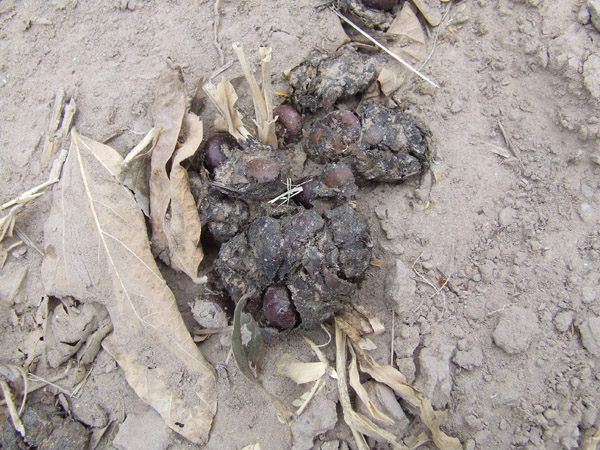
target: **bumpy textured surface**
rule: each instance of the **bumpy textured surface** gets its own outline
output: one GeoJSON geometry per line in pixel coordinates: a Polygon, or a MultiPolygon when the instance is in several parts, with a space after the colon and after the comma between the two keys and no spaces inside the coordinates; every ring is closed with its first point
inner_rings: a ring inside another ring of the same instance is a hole
{"type": "Polygon", "coordinates": [[[371,255],[367,221],[346,204],[319,214],[315,209],[305,210],[300,207],[296,213],[281,218],[258,217],[246,231],[237,235],[222,246],[216,263],[216,267],[226,289],[236,302],[246,292],[255,292],[258,299],[269,286],[275,283],[284,284],[290,291],[294,305],[300,317],[302,326],[309,327],[330,318],[341,307],[341,303],[352,298],[356,288],[353,282],[362,276],[369,263],[371,255]]]}
{"type": "Polygon", "coordinates": [[[350,97],[365,90],[377,77],[377,71],[372,60],[350,48],[346,48],[340,53],[331,57],[315,51],[309,55],[305,62],[291,70],[289,80],[290,84],[294,90],[292,100],[299,110],[314,112],[322,108],[330,108],[340,99],[350,97]]]}

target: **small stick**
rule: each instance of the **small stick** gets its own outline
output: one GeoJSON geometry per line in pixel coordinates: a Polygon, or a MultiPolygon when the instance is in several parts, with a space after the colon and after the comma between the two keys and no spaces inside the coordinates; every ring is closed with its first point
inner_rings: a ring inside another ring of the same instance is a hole
{"type": "Polygon", "coordinates": [[[392,309],[392,318],[391,335],[390,356],[390,366],[394,367],[394,348],[395,342],[394,344],[395,338],[395,311],[396,310],[392,309]]]}
{"type": "Polygon", "coordinates": [[[508,135],[500,119],[498,119],[497,123],[504,140],[506,144],[509,149],[518,160],[522,169],[526,168],[525,167],[521,157],[520,151],[514,146],[511,139],[508,135]]]}
{"type": "Polygon", "coordinates": [[[441,87],[425,75],[418,71],[402,58],[391,51],[368,34],[341,13],[336,9],[332,7],[332,11],[345,22],[386,53],[399,62],[411,71],[430,84],[435,87],[439,89],[441,87]]]}
{"type": "Polygon", "coordinates": [[[220,23],[220,14],[219,10],[220,6],[220,0],[215,0],[213,7],[214,16],[213,25],[213,44],[218,52],[221,65],[223,65],[225,61],[225,56],[220,44],[219,39],[218,31],[220,23]]]}
{"type": "MultiPolygon", "coordinates": [[[[21,230],[15,225],[14,229],[15,233],[18,237],[24,244],[38,252],[41,256],[44,256],[44,252],[21,230]]],[[[6,249],[9,250],[11,249],[6,249]]]]}

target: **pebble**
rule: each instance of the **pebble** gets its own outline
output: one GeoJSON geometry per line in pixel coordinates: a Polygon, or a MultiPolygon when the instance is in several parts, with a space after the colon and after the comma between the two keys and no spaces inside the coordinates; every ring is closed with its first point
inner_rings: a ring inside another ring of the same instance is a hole
{"type": "Polygon", "coordinates": [[[389,271],[385,280],[385,294],[386,298],[398,312],[407,311],[407,305],[411,300],[415,298],[416,283],[411,277],[411,270],[402,260],[396,259],[389,271]]]}
{"type": "Polygon", "coordinates": [[[596,300],[597,296],[597,294],[595,288],[591,286],[584,286],[582,290],[582,299],[583,303],[587,304],[591,304],[592,303],[596,300]]]}
{"type": "Polygon", "coordinates": [[[573,321],[574,317],[574,311],[564,311],[557,314],[554,318],[554,324],[556,329],[560,332],[565,332],[569,330],[573,321]]]}
{"type": "Polygon", "coordinates": [[[143,413],[133,414],[128,414],[124,422],[120,425],[119,430],[113,442],[113,446],[119,450],[132,450],[142,448],[165,449],[169,446],[171,431],[157,412],[149,408],[143,413]]]}
{"type": "Polygon", "coordinates": [[[493,333],[493,337],[495,344],[510,354],[517,354],[525,352],[529,347],[533,339],[539,332],[539,322],[535,313],[530,310],[519,307],[513,307],[504,311],[493,333]]]}
{"type": "Polygon", "coordinates": [[[453,345],[443,342],[435,344],[431,347],[424,348],[419,355],[419,374],[415,383],[415,387],[422,392],[426,397],[430,398],[434,407],[439,408],[445,407],[450,399],[450,394],[452,387],[452,380],[450,372],[450,359],[455,348],[453,345]]]}
{"type": "MultiPolygon", "coordinates": [[[[580,204],[578,209],[578,213],[581,219],[586,223],[592,224],[596,222],[597,218],[597,214],[593,206],[586,202],[580,204]]],[[[600,71],[600,66],[598,68],[600,71]]]]}
{"type": "MultiPolygon", "coordinates": [[[[583,66],[584,85],[591,95],[596,99],[600,99],[600,56],[592,53],[586,60],[583,66]]],[[[600,24],[600,19],[597,15],[595,20],[594,17],[594,13],[592,13],[591,18],[593,23],[596,21],[595,25],[597,29],[600,24]]],[[[596,1],[600,4],[600,0],[596,1]]]]}
{"type": "Polygon", "coordinates": [[[337,422],[337,418],[336,403],[322,396],[316,396],[311,402],[303,414],[292,424],[291,428],[294,440],[293,450],[308,450],[313,448],[313,441],[314,437],[327,432],[333,428],[337,422]]]}
{"type": "Polygon", "coordinates": [[[580,332],[583,346],[591,353],[595,356],[600,356],[600,317],[594,317],[586,320],[578,327],[580,332]]]}
{"type": "Polygon", "coordinates": [[[398,335],[394,341],[394,350],[397,358],[411,357],[420,342],[420,337],[419,328],[415,326],[401,325],[398,335]]]}
{"type": "Polygon", "coordinates": [[[453,362],[461,367],[466,370],[472,370],[483,365],[484,359],[483,352],[481,347],[473,347],[472,349],[465,351],[457,351],[453,359],[453,362]]]}
{"type": "Polygon", "coordinates": [[[477,444],[481,445],[487,442],[490,438],[491,434],[489,430],[481,430],[475,434],[475,440],[477,444]]]}
{"type": "Polygon", "coordinates": [[[498,219],[500,226],[505,227],[515,223],[517,219],[517,211],[510,207],[506,207],[501,210],[498,216],[498,219]]]}

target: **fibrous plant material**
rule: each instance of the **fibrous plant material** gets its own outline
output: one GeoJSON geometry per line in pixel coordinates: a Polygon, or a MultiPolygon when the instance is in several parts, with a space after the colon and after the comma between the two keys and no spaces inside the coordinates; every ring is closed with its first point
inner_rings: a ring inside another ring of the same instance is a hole
{"type": "Polygon", "coordinates": [[[144,218],[130,191],[119,182],[123,159],[114,149],[72,132],[72,143],[61,180],[55,191],[51,213],[45,225],[45,255],[42,266],[42,276],[47,294],[59,297],[72,296],[83,302],[97,301],[107,307],[115,330],[102,344],[123,369],[126,379],[140,398],[156,409],[168,426],[194,443],[203,444],[207,441],[216,407],[214,370],[205,360],[187,331],[177,307],[173,294],[164,281],[151,253],[144,218]]]}

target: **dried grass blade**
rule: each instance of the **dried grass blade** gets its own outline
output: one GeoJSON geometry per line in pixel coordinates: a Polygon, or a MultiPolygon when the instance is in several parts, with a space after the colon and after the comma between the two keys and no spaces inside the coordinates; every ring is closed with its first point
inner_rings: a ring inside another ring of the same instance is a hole
{"type": "Polygon", "coordinates": [[[457,438],[446,435],[440,428],[440,423],[445,414],[434,411],[430,401],[420,392],[408,384],[403,374],[391,366],[386,365],[382,366],[375,362],[373,358],[361,351],[357,344],[353,343],[356,351],[361,370],[369,375],[377,381],[387,385],[394,390],[394,392],[414,408],[419,411],[419,415],[424,424],[430,429],[434,443],[441,449],[448,450],[461,450],[462,446],[460,442],[457,438]]]}
{"type": "Polygon", "coordinates": [[[351,429],[357,446],[360,450],[369,448],[363,435],[369,436],[380,442],[386,442],[390,444],[394,450],[407,450],[407,447],[397,442],[397,438],[390,432],[381,428],[363,415],[353,410],[351,404],[348,391],[346,369],[346,335],[339,326],[336,317],[336,367],[338,375],[338,390],[345,421],[351,429]]]}
{"type": "MultiPolygon", "coordinates": [[[[256,118],[255,123],[257,127],[259,139],[261,143],[271,145],[275,148],[277,147],[277,139],[274,130],[274,122],[272,116],[272,111],[269,115],[270,105],[271,98],[265,98],[265,91],[260,89],[256,80],[249,66],[241,43],[237,42],[231,45],[239,61],[246,79],[250,87],[254,105],[256,118]]],[[[263,90],[264,84],[265,70],[268,70],[271,57],[270,51],[262,51],[261,54],[263,65],[263,90]]],[[[268,82],[270,87],[270,76],[268,82]]]]}
{"type": "Polygon", "coordinates": [[[365,388],[360,382],[360,378],[358,370],[356,355],[350,344],[349,348],[351,355],[351,360],[348,371],[349,371],[349,379],[350,385],[354,390],[360,399],[368,409],[374,419],[389,423],[394,423],[394,420],[379,410],[371,400],[365,388]]]}

